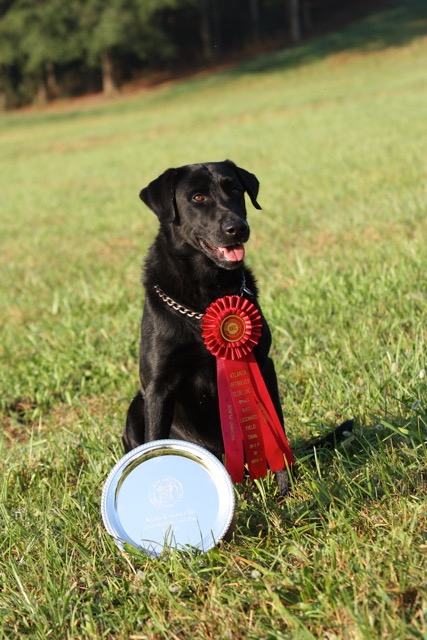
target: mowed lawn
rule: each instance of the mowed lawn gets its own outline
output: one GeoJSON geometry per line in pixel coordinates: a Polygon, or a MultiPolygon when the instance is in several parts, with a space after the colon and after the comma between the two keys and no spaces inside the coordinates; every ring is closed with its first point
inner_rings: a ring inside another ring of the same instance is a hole
{"type": "Polygon", "coordinates": [[[400,1],[342,31],[291,50],[267,54],[224,71],[122,97],[108,103],[85,100],[41,111],[33,110],[0,115],[0,307],[1,471],[0,638],[260,639],[419,639],[427,637],[426,489],[427,377],[426,345],[427,265],[427,56],[426,17],[422,1],[400,1]],[[128,404],[138,386],[138,338],[143,296],[139,281],[143,257],[157,230],[157,220],[138,199],[139,190],[169,166],[229,158],[259,176],[261,212],[247,205],[252,232],[246,259],[257,274],[263,308],[273,331],[273,349],[291,446],[296,449],[299,473],[292,495],[282,503],[271,478],[237,487],[237,538],[203,555],[173,553],[153,562],[141,554],[122,555],[102,527],[99,504],[104,480],[122,452],[120,439],[128,404]],[[313,457],[300,450],[306,440],[350,417],[356,420],[355,434],[335,452],[317,451],[313,457]]]}

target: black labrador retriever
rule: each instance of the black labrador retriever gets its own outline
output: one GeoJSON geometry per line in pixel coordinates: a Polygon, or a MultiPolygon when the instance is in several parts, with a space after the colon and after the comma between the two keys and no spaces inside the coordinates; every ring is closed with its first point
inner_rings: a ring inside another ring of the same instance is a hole
{"type": "MultiPolygon", "coordinates": [[[[123,440],[125,450],[129,451],[142,443],[169,437],[185,440],[201,445],[221,459],[224,451],[219,412],[215,358],[207,349],[201,337],[201,318],[208,306],[219,297],[234,295],[245,296],[256,305],[262,315],[262,336],[253,351],[280,421],[284,425],[274,365],[269,355],[271,336],[268,325],[261,312],[257,298],[258,292],[252,271],[244,265],[245,246],[250,234],[246,211],[244,193],[248,194],[254,208],[260,209],[257,199],[259,183],[255,175],[227,161],[188,165],[168,170],[141,191],[140,198],[159,217],[160,229],[146,259],[143,280],[145,300],[141,329],[140,358],[141,388],[129,406],[123,440]]],[[[346,423],[316,444],[332,443],[352,426],[346,423]]],[[[289,481],[286,471],[278,471],[276,475],[281,496],[287,493],[289,481]]]]}

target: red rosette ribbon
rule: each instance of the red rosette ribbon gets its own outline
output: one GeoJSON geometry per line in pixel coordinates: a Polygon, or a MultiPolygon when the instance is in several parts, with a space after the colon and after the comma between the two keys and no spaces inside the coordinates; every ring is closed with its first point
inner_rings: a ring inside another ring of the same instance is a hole
{"type": "Polygon", "coordinates": [[[227,469],[234,482],[242,482],[244,475],[244,463],[246,458],[251,479],[266,476],[268,465],[272,471],[277,471],[293,464],[294,460],[289,444],[252,351],[261,336],[262,324],[260,313],[253,303],[241,296],[225,296],[214,301],[207,309],[202,319],[202,336],[209,351],[216,357],[219,406],[227,469]]]}

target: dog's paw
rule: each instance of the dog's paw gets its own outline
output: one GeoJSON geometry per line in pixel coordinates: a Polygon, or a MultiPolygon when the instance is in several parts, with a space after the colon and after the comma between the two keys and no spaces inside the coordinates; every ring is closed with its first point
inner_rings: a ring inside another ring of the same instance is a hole
{"type": "Polygon", "coordinates": [[[275,471],[275,475],[278,487],[279,493],[281,497],[285,497],[289,495],[291,491],[291,484],[289,476],[287,470],[283,469],[276,472],[275,471]]]}

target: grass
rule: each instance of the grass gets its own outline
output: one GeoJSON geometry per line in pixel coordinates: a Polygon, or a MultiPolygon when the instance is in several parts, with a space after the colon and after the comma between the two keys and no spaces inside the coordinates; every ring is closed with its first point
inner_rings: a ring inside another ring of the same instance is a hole
{"type": "Polygon", "coordinates": [[[2,463],[1,485],[0,638],[241,638],[414,639],[427,638],[426,503],[427,362],[425,356],[427,283],[426,155],[427,51],[423,2],[396,2],[358,24],[295,49],[262,56],[233,69],[101,105],[3,115],[0,120],[0,154],[2,189],[0,272],[2,463]],[[201,556],[172,554],[156,562],[137,554],[122,556],[102,528],[99,505],[103,481],[121,453],[120,436],[127,405],[137,386],[138,333],[142,302],[140,262],[156,231],[156,220],[138,201],[138,190],[169,166],[228,157],[259,175],[261,212],[250,211],[252,234],[246,255],[258,275],[263,309],[273,329],[273,349],[291,445],[299,452],[299,477],[292,496],[281,505],[271,478],[237,487],[237,539],[201,556]],[[304,440],[351,416],[356,417],[356,435],[335,453],[320,451],[313,458],[300,452],[304,440]]]}

